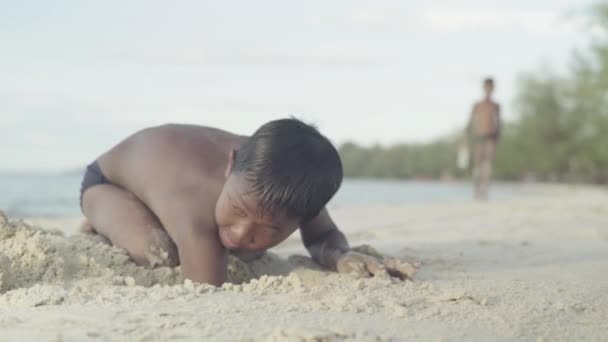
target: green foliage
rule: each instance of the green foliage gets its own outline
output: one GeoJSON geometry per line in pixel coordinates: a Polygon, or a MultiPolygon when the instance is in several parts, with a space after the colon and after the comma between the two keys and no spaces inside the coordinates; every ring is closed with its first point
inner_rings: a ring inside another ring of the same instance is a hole
{"type": "MultiPolygon", "coordinates": [[[[565,76],[546,71],[524,75],[520,78],[516,100],[518,117],[515,121],[504,124],[502,138],[498,148],[495,166],[496,177],[504,179],[518,179],[531,175],[542,180],[558,180],[596,182],[608,182],[608,2],[601,2],[590,10],[590,26],[600,33],[586,53],[573,53],[571,66],[565,76]]],[[[339,149],[344,163],[346,177],[386,177],[395,178],[438,177],[446,173],[457,176],[464,175],[456,167],[456,157],[459,140],[456,135],[425,144],[402,144],[384,148],[378,146],[362,147],[352,143],[345,144],[339,149]]]]}
{"type": "Polygon", "coordinates": [[[339,150],[344,164],[345,176],[352,177],[411,178],[439,178],[446,172],[456,176],[459,172],[456,168],[456,152],[457,146],[454,139],[446,139],[426,144],[400,144],[385,148],[375,146],[367,148],[351,143],[344,144],[339,150]]]}

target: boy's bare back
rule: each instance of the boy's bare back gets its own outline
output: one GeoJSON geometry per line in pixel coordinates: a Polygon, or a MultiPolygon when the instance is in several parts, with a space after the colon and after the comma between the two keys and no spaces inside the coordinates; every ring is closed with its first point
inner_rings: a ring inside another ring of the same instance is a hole
{"type": "MultiPolygon", "coordinates": [[[[123,188],[134,194],[155,213],[160,214],[173,210],[178,206],[186,207],[188,203],[175,203],[185,197],[196,202],[197,212],[202,216],[212,217],[215,204],[225,180],[225,173],[230,152],[238,148],[246,138],[222,130],[202,126],[169,124],[143,130],[129,137],[101,156],[98,160],[101,169],[110,182],[123,188]]],[[[169,231],[169,234],[177,233],[169,231]]]]}

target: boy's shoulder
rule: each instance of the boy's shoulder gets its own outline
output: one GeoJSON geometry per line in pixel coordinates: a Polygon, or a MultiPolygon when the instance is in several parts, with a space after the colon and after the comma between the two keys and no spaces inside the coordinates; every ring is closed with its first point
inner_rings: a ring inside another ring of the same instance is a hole
{"type": "Polygon", "coordinates": [[[150,141],[161,141],[171,145],[183,143],[202,144],[200,143],[229,144],[239,144],[247,138],[247,137],[236,134],[226,130],[215,127],[191,124],[168,123],[162,125],[154,126],[143,129],[136,133],[137,140],[150,141]]]}
{"type": "Polygon", "coordinates": [[[170,123],[148,127],[140,131],[140,133],[147,134],[160,134],[158,133],[169,134],[175,133],[184,134],[191,134],[195,133],[199,135],[204,134],[230,135],[234,135],[234,133],[215,127],[192,124],[170,123]]]}

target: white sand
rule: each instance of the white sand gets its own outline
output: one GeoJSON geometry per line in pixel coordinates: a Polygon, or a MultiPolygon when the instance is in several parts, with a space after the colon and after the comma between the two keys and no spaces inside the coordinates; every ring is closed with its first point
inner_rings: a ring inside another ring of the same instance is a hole
{"type": "MultiPolygon", "coordinates": [[[[377,279],[363,280],[320,271],[305,257],[295,256],[283,261],[271,254],[249,265],[232,260],[232,281],[241,282],[265,273],[273,274],[239,285],[226,285],[220,289],[181,281],[178,269],[165,268],[150,270],[134,266],[120,250],[96,244],[77,236],[66,237],[17,222],[0,222],[0,340],[133,340],[266,340],[271,341],[376,340],[545,340],[606,340],[608,336],[608,195],[601,191],[559,188],[530,198],[489,203],[445,203],[433,205],[346,208],[334,211],[333,215],[353,244],[368,243],[385,253],[424,263],[416,280],[404,282],[377,279]]],[[[304,252],[296,235],[273,251],[282,256],[304,252]]],[[[47,221],[46,226],[61,224],[47,221]]],[[[65,221],[70,226],[76,221],[65,221]]]]}

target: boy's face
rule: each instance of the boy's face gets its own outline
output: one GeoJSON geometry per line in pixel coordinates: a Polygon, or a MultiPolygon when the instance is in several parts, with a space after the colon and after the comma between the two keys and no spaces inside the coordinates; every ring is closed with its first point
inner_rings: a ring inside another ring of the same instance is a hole
{"type": "Polygon", "coordinates": [[[491,95],[494,89],[494,84],[491,82],[484,82],[484,92],[486,95],[487,96],[491,95]]]}
{"type": "Polygon", "coordinates": [[[251,193],[251,185],[242,175],[233,173],[229,175],[217,202],[215,210],[215,218],[221,243],[227,248],[231,250],[259,251],[268,249],[283,241],[297,229],[299,225],[298,220],[285,217],[284,215],[272,215],[268,213],[262,215],[257,211],[259,200],[255,194],[251,193]]]}

